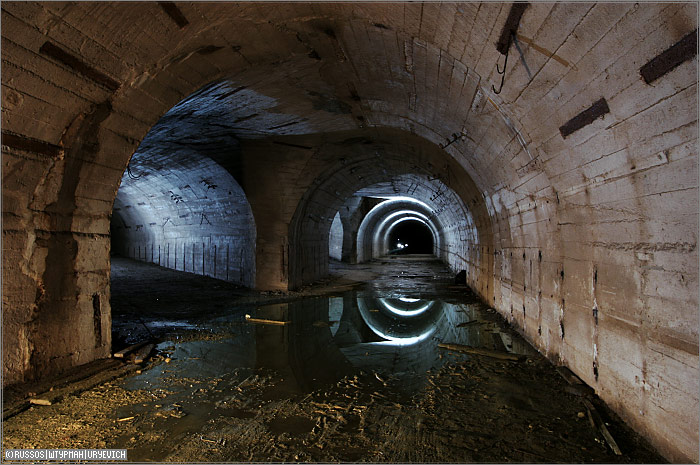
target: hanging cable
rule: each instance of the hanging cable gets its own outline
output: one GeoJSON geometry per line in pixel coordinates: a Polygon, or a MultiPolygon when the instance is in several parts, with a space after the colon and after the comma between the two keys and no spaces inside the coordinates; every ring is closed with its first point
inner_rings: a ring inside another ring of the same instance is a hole
{"type": "Polygon", "coordinates": [[[522,50],[517,39],[517,36],[514,32],[512,35],[512,39],[515,46],[520,56],[521,61],[528,75],[529,79],[532,79],[532,74],[526,62],[523,51],[522,50]]]}

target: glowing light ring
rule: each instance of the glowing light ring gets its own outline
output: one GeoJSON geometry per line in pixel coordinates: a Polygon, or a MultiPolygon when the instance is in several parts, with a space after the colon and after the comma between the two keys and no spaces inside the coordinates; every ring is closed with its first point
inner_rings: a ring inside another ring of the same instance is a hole
{"type": "Polygon", "coordinates": [[[387,215],[378,225],[375,230],[375,243],[379,239],[379,235],[384,235],[385,241],[392,229],[398,224],[403,221],[412,220],[420,222],[428,228],[433,238],[434,244],[436,244],[438,239],[437,232],[435,226],[427,216],[419,212],[411,210],[399,210],[387,215]],[[394,220],[396,216],[404,216],[401,218],[394,220]],[[388,226],[386,225],[392,223],[388,226]]]}
{"type": "Polygon", "coordinates": [[[436,331],[436,327],[433,326],[427,331],[421,335],[407,338],[401,338],[385,334],[381,331],[369,320],[365,320],[365,322],[372,331],[378,336],[388,341],[377,342],[377,344],[394,345],[402,346],[415,344],[429,338],[436,331]]]}
{"type": "Polygon", "coordinates": [[[378,197],[386,199],[386,201],[382,202],[374,207],[373,210],[378,207],[387,205],[388,203],[401,202],[405,202],[414,203],[424,207],[428,212],[431,208],[425,203],[421,201],[411,197],[399,196],[387,196],[385,197],[378,197]]]}
{"type": "Polygon", "coordinates": [[[435,327],[428,332],[416,337],[408,338],[400,339],[402,338],[395,338],[388,336],[379,336],[390,340],[385,341],[375,342],[374,344],[382,345],[399,346],[406,346],[415,344],[424,340],[430,337],[435,331],[435,327]]]}
{"type": "Polygon", "coordinates": [[[389,304],[385,298],[379,298],[378,300],[386,309],[395,314],[399,316],[410,317],[422,314],[427,310],[433,306],[434,301],[429,301],[428,303],[417,309],[412,310],[408,310],[397,308],[393,305],[389,304]]]}
{"type": "MultiPolygon", "coordinates": [[[[386,334],[379,328],[377,326],[370,315],[367,304],[364,299],[358,297],[357,300],[358,309],[361,317],[373,333],[386,341],[376,342],[372,344],[377,344],[397,346],[405,346],[415,344],[425,340],[432,336],[436,332],[438,325],[436,324],[432,324],[422,333],[417,336],[405,337],[399,337],[392,335],[386,334]]],[[[432,305],[437,301],[430,301],[428,305],[432,305]]],[[[440,318],[444,317],[443,313],[440,318]]]]}
{"type": "MultiPolygon", "coordinates": [[[[397,216],[405,215],[406,219],[409,218],[421,222],[433,230],[433,225],[429,222],[429,218],[425,215],[419,212],[411,210],[399,210],[392,213],[388,215],[380,222],[376,228],[377,231],[382,231],[388,223],[389,223],[397,216]]],[[[405,221],[405,219],[397,219],[392,225],[397,223],[401,221],[405,221]]]]}
{"type": "Polygon", "coordinates": [[[441,225],[438,218],[434,218],[420,212],[423,211],[427,213],[432,211],[431,207],[427,204],[414,198],[401,196],[375,196],[375,198],[387,199],[372,208],[365,216],[360,225],[357,232],[358,256],[358,261],[362,262],[388,252],[386,229],[387,224],[398,215],[410,215],[424,220],[433,237],[434,250],[442,250],[442,244],[443,239],[441,225]],[[394,211],[387,216],[387,210],[391,211],[392,207],[402,209],[398,211],[394,211]]]}

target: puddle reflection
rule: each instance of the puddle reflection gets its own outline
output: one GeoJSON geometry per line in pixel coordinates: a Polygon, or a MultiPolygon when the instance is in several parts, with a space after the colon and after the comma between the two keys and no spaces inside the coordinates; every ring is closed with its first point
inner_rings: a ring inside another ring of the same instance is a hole
{"type": "Polygon", "coordinates": [[[218,328],[226,327],[226,336],[211,340],[169,341],[158,345],[161,351],[169,352],[173,362],[155,367],[129,381],[132,388],[159,386],[166,378],[204,379],[214,377],[228,378],[234,384],[257,370],[274,374],[280,381],[268,395],[274,397],[307,392],[327,386],[348,375],[376,373],[403,391],[410,392],[421,388],[430,372],[450,361],[462,359],[468,355],[451,353],[437,347],[442,342],[525,354],[533,350],[516,337],[480,304],[458,304],[400,296],[382,297],[350,290],[340,295],[307,298],[293,302],[261,306],[251,312],[253,318],[286,324],[254,324],[245,320],[243,311],[236,310],[207,324],[206,331],[216,334],[218,328]]]}

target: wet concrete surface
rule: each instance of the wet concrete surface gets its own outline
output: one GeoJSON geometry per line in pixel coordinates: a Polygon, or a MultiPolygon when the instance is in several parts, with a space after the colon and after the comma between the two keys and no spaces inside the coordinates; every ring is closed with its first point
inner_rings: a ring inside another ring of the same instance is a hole
{"type": "Polygon", "coordinates": [[[32,408],[4,422],[3,446],[17,448],[127,448],[129,461],[242,462],[538,462],[659,463],[664,459],[593,397],[623,453],[615,456],[599,432],[590,425],[581,396],[574,395],[554,367],[463,285],[454,285],[454,276],[438,261],[426,256],[394,256],[363,265],[332,264],[331,277],[320,284],[292,293],[258,293],[215,280],[121,259],[113,260],[112,302],[115,349],[146,339],[157,341],[157,353],[138,374],[107,383],[50,406],[32,408]],[[523,356],[514,361],[450,351],[437,347],[440,342],[523,356]],[[252,323],[248,318],[280,322],[284,325],[252,323]]]}

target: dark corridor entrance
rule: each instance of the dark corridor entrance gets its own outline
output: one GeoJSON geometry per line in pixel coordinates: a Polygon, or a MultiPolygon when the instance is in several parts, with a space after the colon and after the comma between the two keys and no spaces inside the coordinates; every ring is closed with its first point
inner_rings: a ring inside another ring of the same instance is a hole
{"type": "Polygon", "coordinates": [[[388,241],[390,254],[399,254],[403,255],[412,254],[433,254],[434,248],[433,236],[429,228],[419,220],[409,219],[396,224],[390,231],[388,241]]]}

